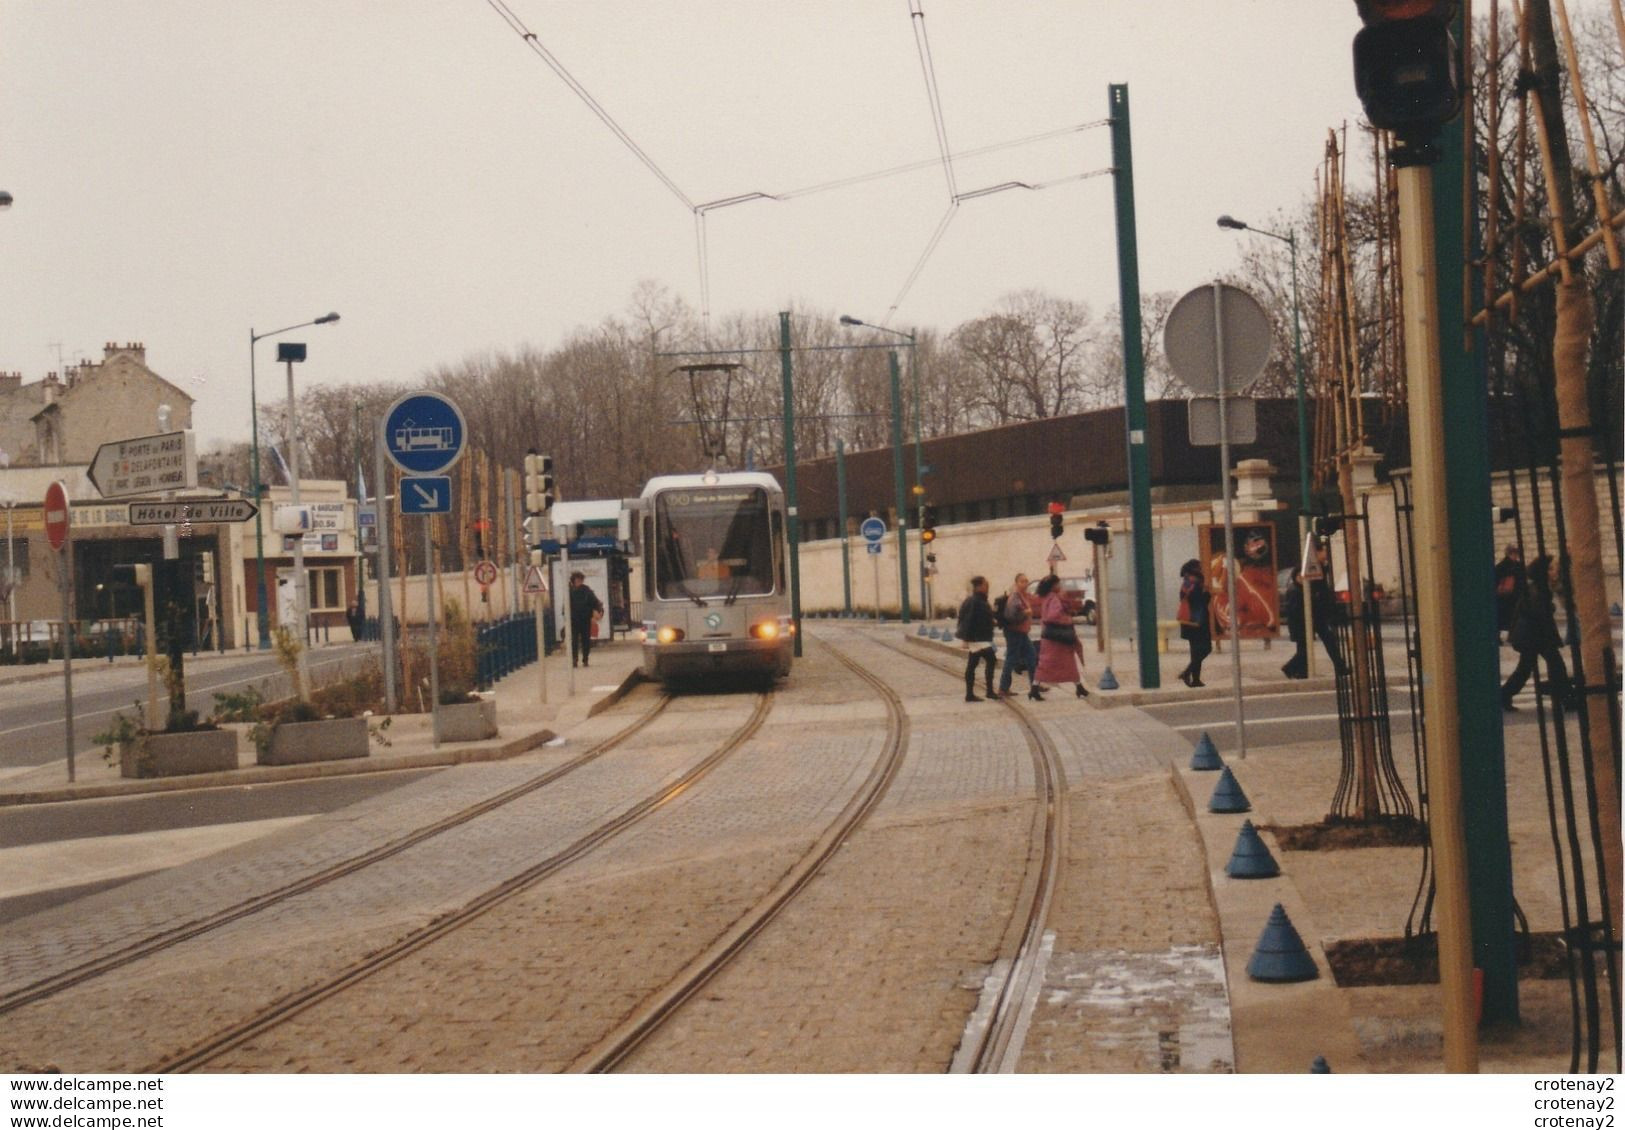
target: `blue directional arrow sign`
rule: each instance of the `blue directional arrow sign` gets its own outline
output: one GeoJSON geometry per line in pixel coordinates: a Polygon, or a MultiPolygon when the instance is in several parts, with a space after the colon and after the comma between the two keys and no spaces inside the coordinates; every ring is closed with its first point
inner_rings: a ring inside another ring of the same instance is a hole
{"type": "Polygon", "coordinates": [[[401,482],[401,508],[403,514],[433,514],[449,512],[451,505],[451,480],[449,476],[429,476],[425,477],[404,477],[401,482]]]}
{"type": "Polygon", "coordinates": [[[883,539],[887,531],[887,527],[884,521],[877,517],[871,517],[864,520],[860,526],[860,533],[865,540],[871,543],[878,543],[883,539]]]}
{"type": "Polygon", "coordinates": [[[407,475],[434,475],[452,466],[462,456],[467,436],[466,421],[457,405],[448,398],[435,393],[422,392],[408,394],[396,399],[384,417],[382,438],[387,456],[407,475]]]}

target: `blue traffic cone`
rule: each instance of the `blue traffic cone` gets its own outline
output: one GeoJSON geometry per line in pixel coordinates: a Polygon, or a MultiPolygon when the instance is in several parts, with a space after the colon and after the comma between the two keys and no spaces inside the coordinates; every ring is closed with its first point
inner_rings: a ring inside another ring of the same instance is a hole
{"type": "Polygon", "coordinates": [[[1224,814],[1250,812],[1250,803],[1227,765],[1223,770],[1209,801],[1208,808],[1209,812],[1224,814]]]}
{"type": "Polygon", "coordinates": [[[1316,1056],[1313,1061],[1309,1069],[1310,1073],[1319,1073],[1328,1074],[1333,1072],[1324,1056],[1316,1056]]]}
{"type": "Polygon", "coordinates": [[[1119,689],[1119,684],[1110,667],[1106,667],[1097,682],[1097,687],[1102,690],[1114,690],[1119,689]]]}
{"type": "Polygon", "coordinates": [[[916,634],[923,637],[929,635],[933,638],[935,638],[936,629],[928,627],[925,623],[921,623],[916,634]]]}
{"type": "Polygon", "coordinates": [[[1224,768],[1224,763],[1210,737],[1207,732],[1203,732],[1193,754],[1189,769],[1199,771],[1218,770],[1224,768]]]}
{"type": "Polygon", "coordinates": [[[1230,859],[1225,868],[1226,875],[1238,879],[1272,878],[1280,875],[1278,864],[1250,820],[1244,820],[1230,859]]]}
{"type": "Polygon", "coordinates": [[[1317,979],[1320,973],[1297,931],[1292,925],[1282,906],[1278,902],[1271,911],[1268,921],[1246,969],[1249,977],[1256,981],[1283,983],[1307,981],[1317,979]]]}

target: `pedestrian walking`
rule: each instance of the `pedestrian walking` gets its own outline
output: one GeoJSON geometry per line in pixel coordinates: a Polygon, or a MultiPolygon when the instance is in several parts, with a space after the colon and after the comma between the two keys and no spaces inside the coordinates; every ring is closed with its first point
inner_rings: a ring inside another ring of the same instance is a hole
{"type": "Polygon", "coordinates": [[[1291,571],[1291,583],[1282,600],[1282,617],[1288,629],[1289,638],[1295,645],[1295,653],[1281,668],[1283,674],[1289,679],[1306,679],[1308,675],[1307,637],[1303,586],[1301,582],[1301,569],[1295,565],[1291,571]]]}
{"type": "Polygon", "coordinates": [[[1069,606],[1059,587],[1059,578],[1052,573],[1040,582],[1036,591],[1040,601],[1041,634],[1036,680],[1040,684],[1073,683],[1076,697],[1083,698],[1089,693],[1082,680],[1081,671],[1084,665],[1082,644],[1074,626],[1069,606]]]}
{"type": "Polygon", "coordinates": [[[1180,626],[1180,635],[1190,644],[1190,661],[1178,677],[1185,685],[1192,687],[1206,686],[1200,678],[1203,661],[1212,652],[1212,636],[1210,614],[1210,598],[1199,560],[1190,558],[1180,569],[1181,581],[1177,616],[1180,626]]]}
{"type": "Polygon", "coordinates": [[[583,572],[576,571],[571,574],[569,581],[569,605],[572,666],[590,666],[589,661],[594,623],[603,615],[603,603],[586,583],[583,572]]]}
{"type": "Polygon", "coordinates": [[[1502,637],[1511,630],[1513,616],[1527,589],[1527,574],[1522,559],[1521,548],[1515,544],[1507,544],[1504,549],[1503,558],[1496,564],[1494,574],[1495,580],[1496,622],[1499,642],[1503,642],[1502,637]]]}
{"type": "Polygon", "coordinates": [[[1561,651],[1561,640],[1555,624],[1554,591],[1561,585],[1561,561],[1548,555],[1541,555],[1531,562],[1527,572],[1524,594],[1510,621],[1508,640],[1519,656],[1518,664],[1501,689],[1502,708],[1509,713],[1516,710],[1513,699],[1537,668],[1537,660],[1544,658],[1548,669],[1548,684],[1554,703],[1565,706],[1569,692],[1569,677],[1561,651]]]}
{"type": "Polygon", "coordinates": [[[1014,672],[1024,671],[1029,675],[1030,687],[1027,697],[1034,701],[1043,701],[1037,680],[1038,650],[1030,635],[1036,599],[1029,594],[1029,578],[1024,574],[1018,574],[1014,579],[1012,588],[995,603],[994,609],[999,625],[1003,631],[1006,648],[1005,664],[999,680],[999,694],[1001,698],[1009,696],[1014,672]]]}
{"type": "Polygon", "coordinates": [[[998,698],[993,681],[996,658],[994,643],[994,615],[987,596],[989,587],[986,577],[979,575],[971,579],[971,591],[959,608],[955,635],[969,651],[965,671],[965,702],[983,701],[981,697],[975,694],[975,675],[978,664],[985,664],[985,687],[988,700],[998,698]]]}

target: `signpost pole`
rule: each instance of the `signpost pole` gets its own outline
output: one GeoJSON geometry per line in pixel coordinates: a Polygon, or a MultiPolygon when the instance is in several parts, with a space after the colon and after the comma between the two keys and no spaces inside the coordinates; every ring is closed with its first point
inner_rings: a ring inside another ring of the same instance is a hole
{"type": "MultiPolygon", "coordinates": [[[[545,706],[548,702],[545,625],[544,618],[548,612],[545,589],[532,595],[535,623],[539,688],[539,702],[545,706]]],[[[532,568],[540,568],[533,563],[532,568]]]]}
{"type": "Polygon", "coordinates": [[[432,537],[433,514],[426,514],[422,516],[425,551],[425,593],[428,627],[428,637],[430,668],[430,703],[432,748],[438,749],[440,743],[438,657],[435,607],[434,602],[434,555],[432,537]]]}
{"type": "Polygon", "coordinates": [[[874,594],[874,617],[877,624],[881,622],[880,587],[879,554],[871,552],[870,557],[873,568],[874,594]]]}
{"type": "MultiPolygon", "coordinates": [[[[310,642],[308,590],[304,559],[304,531],[297,535],[294,553],[296,618],[300,635],[296,669],[297,681],[296,691],[300,701],[308,703],[310,699],[310,683],[308,659],[308,650],[310,642]]],[[[288,418],[288,456],[290,476],[290,502],[296,509],[301,505],[299,441],[295,431],[295,398],[292,360],[287,360],[288,418]]]]}
{"type": "MultiPolygon", "coordinates": [[[[572,526],[562,525],[556,528],[556,533],[560,546],[561,573],[565,581],[564,598],[565,631],[572,634],[576,631],[571,608],[572,593],[569,586],[570,575],[568,542],[572,526]]],[[[571,641],[572,661],[568,671],[567,693],[572,699],[575,691],[574,659],[575,643],[571,641]]]]}
{"type": "Polygon", "coordinates": [[[389,587],[391,554],[388,489],[382,418],[375,433],[375,477],[378,484],[376,495],[376,510],[377,548],[375,573],[378,591],[376,604],[379,620],[386,713],[393,716],[398,706],[396,681],[397,673],[396,644],[391,596],[389,587]]]}
{"type": "Polygon", "coordinates": [[[1231,661],[1237,750],[1240,759],[1245,759],[1246,753],[1241,668],[1241,630],[1237,605],[1235,572],[1239,566],[1239,555],[1236,551],[1230,483],[1230,451],[1228,427],[1223,305],[1224,289],[1221,283],[1215,282],[1212,289],[1214,308],[1214,353],[1216,367],[1220,441],[1221,485],[1225,539],[1225,567],[1228,611],[1230,623],[1231,661]]]}

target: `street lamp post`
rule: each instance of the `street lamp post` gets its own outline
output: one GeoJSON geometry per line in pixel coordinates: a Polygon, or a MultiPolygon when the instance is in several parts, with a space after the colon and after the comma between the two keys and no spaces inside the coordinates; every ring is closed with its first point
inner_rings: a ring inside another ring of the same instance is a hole
{"type": "MultiPolygon", "coordinates": [[[[1306,402],[1305,379],[1302,354],[1297,253],[1295,230],[1290,229],[1285,236],[1249,225],[1228,215],[1221,215],[1216,222],[1222,229],[1249,230],[1287,243],[1290,250],[1292,268],[1295,372],[1298,427],[1300,486],[1299,531],[1300,542],[1307,542],[1311,510],[1311,471],[1306,402]]],[[[1312,644],[1314,640],[1314,618],[1311,577],[1301,577],[1303,592],[1305,649],[1309,674],[1315,673],[1316,661],[1312,644]]]]}
{"type": "MultiPolygon", "coordinates": [[[[842,325],[867,327],[899,337],[908,344],[910,373],[913,386],[914,420],[916,528],[921,526],[919,518],[924,506],[923,476],[924,472],[921,439],[921,396],[916,350],[916,335],[884,326],[868,323],[849,315],[841,315],[839,320],[842,325]]],[[[906,505],[902,491],[901,450],[901,424],[894,433],[894,443],[898,448],[898,485],[899,541],[902,575],[902,619],[906,623],[909,619],[906,573],[906,534],[903,528],[906,517],[906,505]]],[[[932,610],[926,600],[927,564],[925,550],[922,545],[920,563],[920,591],[925,620],[931,618],[932,610]]],[[[901,415],[900,401],[894,393],[894,413],[901,415]]]]}
{"type": "Polygon", "coordinates": [[[1302,352],[1297,250],[1295,231],[1291,229],[1284,235],[1255,227],[1227,215],[1221,215],[1217,222],[1221,228],[1252,231],[1287,243],[1290,250],[1292,270],[1294,337],[1294,353],[1299,441],[1300,500],[1300,516],[1311,512],[1311,482],[1304,366],[1302,352]]]}
{"type": "Polygon", "coordinates": [[[339,322],[339,313],[333,312],[309,321],[256,335],[251,327],[250,371],[251,375],[252,482],[254,503],[256,507],[255,526],[257,577],[257,617],[260,651],[270,648],[270,638],[263,538],[263,520],[259,510],[265,489],[261,480],[258,437],[257,390],[255,371],[255,346],[259,340],[270,338],[301,328],[339,322]]]}

